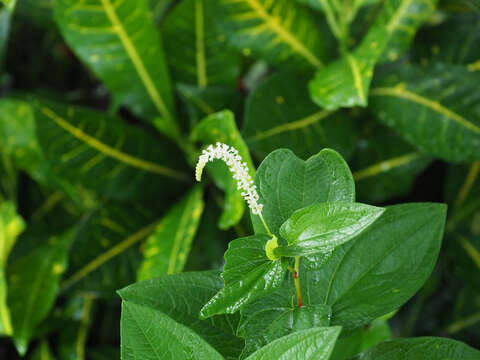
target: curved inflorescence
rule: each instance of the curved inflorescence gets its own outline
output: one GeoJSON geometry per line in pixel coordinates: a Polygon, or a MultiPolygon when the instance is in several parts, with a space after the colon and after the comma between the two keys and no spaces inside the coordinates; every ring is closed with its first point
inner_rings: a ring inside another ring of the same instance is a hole
{"type": "Polygon", "coordinates": [[[249,170],[246,162],[242,162],[242,158],[239,154],[238,150],[225,144],[217,142],[215,146],[210,145],[203,151],[199,158],[196,168],[195,175],[197,181],[201,181],[203,170],[207,163],[216,159],[224,161],[227,165],[233,174],[233,178],[237,181],[237,189],[242,190],[241,194],[247,203],[253,214],[257,215],[261,215],[263,205],[258,203],[259,197],[254,182],[249,174],[249,170]]]}

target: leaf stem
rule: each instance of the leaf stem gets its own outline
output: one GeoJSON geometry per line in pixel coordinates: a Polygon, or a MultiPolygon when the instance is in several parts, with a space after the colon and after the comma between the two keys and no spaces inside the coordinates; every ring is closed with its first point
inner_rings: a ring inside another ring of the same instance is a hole
{"type": "Polygon", "coordinates": [[[258,214],[258,215],[260,218],[265,229],[266,229],[267,233],[270,237],[273,237],[274,236],[271,232],[261,213],[258,214]]]}
{"type": "Polygon", "coordinates": [[[297,298],[297,303],[298,307],[302,307],[303,303],[301,292],[300,282],[299,277],[300,257],[298,255],[296,258],[295,256],[295,261],[293,274],[293,278],[295,286],[297,298]]]}

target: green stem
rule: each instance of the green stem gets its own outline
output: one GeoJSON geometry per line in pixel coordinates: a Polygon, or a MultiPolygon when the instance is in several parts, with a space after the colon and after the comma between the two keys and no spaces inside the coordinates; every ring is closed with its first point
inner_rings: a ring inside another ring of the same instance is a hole
{"type": "Polygon", "coordinates": [[[266,229],[267,233],[270,237],[273,237],[274,236],[271,232],[261,213],[257,215],[260,217],[260,218],[265,229],[266,229]]]}

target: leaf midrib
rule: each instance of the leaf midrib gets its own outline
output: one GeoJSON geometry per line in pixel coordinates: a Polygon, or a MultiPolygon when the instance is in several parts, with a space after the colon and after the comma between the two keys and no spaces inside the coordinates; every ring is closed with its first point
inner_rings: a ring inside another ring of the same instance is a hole
{"type": "Polygon", "coordinates": [[[186,182],[187,177],[182,173],[164,166],[142,159],[133,156],[120,151],[106,144],[86,133],[79,128],[73,125],[49,108],[45,106],[40,106],[39,109],[41,113],[51,120],[58,126],[82,142],[109,157],[133,167],[139,168],[148,172],[154,173],[186,182]]]}
{"type": "Polygon", "coordinates": [[[450,119],[469,130],[480,135],[480,127],[479,127],[472,123],[462,116],[450,110],[439,102],[431,100],[414,92],[407,90],[399,86],[393,87],[378,87],[371,90],[370,95],[373,96],[389,96],[402,98],[424,106],[450,119]]]}
{"type": "Polygon", "coordinates": [[[318,68],[322,67],[323,65],[322,61],[316,56],[301,42],[289,31],[283,28],[279,22],[274,18],[270,15],[263,5],[257,0],[244,0],[259,16],[260,18],[264,20],[265,24],[290,46],[294,50],[301,55],[312,65],[318,68]]]}
{"type": "Polygon", "coordinates": [[[114,7],[110,0],[101,0],[103,8],[104,8],[108,18],[112,25],[114,30],[115,31],[137,72],[146,90],[157,109],[169,122],[173,122],[173,117],[164,102],[157,88],[138,53],[136,48],[118,17],[114,7]]]}

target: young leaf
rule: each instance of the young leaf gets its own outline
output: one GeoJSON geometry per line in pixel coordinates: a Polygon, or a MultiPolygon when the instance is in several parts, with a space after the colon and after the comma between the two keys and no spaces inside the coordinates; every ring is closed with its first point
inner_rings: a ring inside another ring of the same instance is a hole
{"type": "Polygon", "coordinates": [[[302,360],[327,360],[329,359],[341,330],[341,327],[318,327],[297,332],[286,336],[276,340],[249,356],[246,360],[288,360],[301,355],[302,360]]]}
{"type": "Polygon", "coordinates": [[[67,266],[67,256],[72,234],[70,230],[61,235],[50,238],[47,244],[35,248],[9,266],[7,275],[8,293],[7,303],[10,309],[14,333],[13,338],[18,352],[23,356],[26,352],[36,326],[47,316],[53,305],[58,291],[60,278],[67,266]]]}
{"type": "Polygon", "coordinates": [[[434,8],[437,0],[390,0],[388,4],[384,5],[375,23],[361,43],[353,52],[345,54],[342,58],[318,71],[309,86],[312,100],[326,110],[332,110],[342,107],[367,106],[369,89],[373,74],[374,66],[392,39],[399,41],[397,34],[402,33],[408,28],[407,34],[414,34],[416,29],[425,19],[425,13],[430,14],[434,8]]]}
{"type": "Polygon", "coordinates": [[[331,112],[321,109],[309,99],[307,85],[311,75],[292,71],[279,71],[264,81],[250,93],[247,100],[245,120],[242,133],[251,150],[267,154],[279,148],[289,148],[302,158],[307,158],[325,147],[330,147],[340,152],[347,160],[352,153],[355,140],[353,121],[343,112],[331,112]]]}
{"type": "Polygon", "coordinates": [[[413,360],[419,359],[426,360],[441,360],[445,359],[454,360],[474,360],[480,358],[480,351],[470,347],[462,342],[451,339],[430,337],[420,337],[409,339],[401,339],[384,342],[357,356],[351,359],[354,360],[413,360]]]}
{"type": "Polygon", "coordinates": [[[245,347],[242,353],[242,358],[246,357],[255,351],[265,346],[269,343],[279,338],[294,332],[308,329],[314,327],[330,326],[331,309],[327,304],[313,305],[305,304],[301,307],[297,307],[295,303],[295,290],[292,282],[288,282],[271,294],[254,301],[246,306],[241,312],[241,320],[237,332],[239,336],[245,338],[245,347]]]}
{"type": "MultiPolygon", "coordinates": [[[[223,111],[211,115],[202,120],[193,130],[191,134],[191,140],[206,144],[210,144],[218,142],[224,143],[237,149],[244,162],[246,162],[253,179],[255,172],[255,168],[251,159],[248,148],[242,138],[236,126],[233,113],[229,111],[223,111]]],[[[216,184],[226,192],[225,198],[224,209],[219,222],[220,228],[226,229],[238,223],[243,215],[245,208],[245,202],[241,195],[241,190],[238,190],[236,181],[223,163],[216,162],[207,166],[216,184]]]]}
{"type": "Polygon", "coordinates": [[[212,347],[193,331],[173,320],[161,312],[152,308],[140,305],[127,301],[123,301],[122,306],[121,329],[121,356],[122,360],[138,359],[153,360],[170,360],[183,359],[206,360],[223,360],[224,358],[212,347]]]}
{"type": "Polygon", "coordinates": [[[76,0],[60,0],[55,2],[55,17],[61,31],[67,42],[78,55],[96,74],[106,85],[112,93],[117,103],[129,106],[134,113],[148,120],[152,120],[154,116],[159,115],[168,123],[173,123],[175,118],[173,95],[170,84],[168,72],[160,38],[155,26],[146,0],[97,0],[91,1],[87,4],[76,0]]]}
{"type": "Polygon", "coordinates": [[[359,235],[368,228],[386,209],[358,203],[330,202],[325,203],[318,203],[296,211],[292,215],[280,228],[280,235],[289,242],[287,247],[279,247],[277,253],[283,256],[299,256],[312,254],[320,252],[327,252],[359,235]]]}
{"type": "Polygon", "coordinates": [[[406,140],[423,152],[453,162],[471,161],[480,158],[480,94],[477,90],[480,79],[480,74],[469,71],[464,67],[444,64],[436,64],[425,68],[410,66],[404,67],[401,71],[379,78],[371,92],[371,108],[381,121],[393,128],[406,140]]]}
{"type": "Polygon", "coordinates": [[[151,198],[153,194],[159,196],[159,181],[170,179],[169,185],[174,185],[179,181],[188,181],[188,176],[175,168],[182,164],[182,159],[174,157],[166,145],[159,147],[158,140],[136,127],[127,125],[118,118],[111,117],[102,112],[33,99],[32,102],[35,113],[36,130],[39,143],[47,159],[57,174],[75,183],[81,182],[83,186],[99,192],[105,196],[122,199],[136,195],[151,198]]]}
{"type": "Polygon", "coordinates": [[[341,325],[350,331],[398,308],[415,294],[429,276],[436,262],[442,238],[446,213],[446,206],[441,204],[415,203],[387,207],[382,216],[354,240],[337,247],[325,265],[318,271],[306,271],[307,280],[306,295],[312,304],[329,304],[332,308],[332,325],[341,325]]]}
{"type": "Polygon", "coordinates": [[[199,335],[228,359],[237,359],[244,346],[244,341],[235,335],[239,318],[238,314],[232,315],[219,315],[203,320],[199,320],[198,315],[203,305],[223,287],[223,282],[218,271],[205,271],[203,272],[189,272],[167,276],[163,276],[133,284],[123,289],[118,292],[122,299],[131,303],[147,306],[164,313],[177,322],[190,328],[199,335]]]}
{"type": "Polygon", "coordinates": [[[267,258],[265,250],[266,243],[270,238],[265,235],[255,235],[237,239],[230,242],[229,247],[225,255],[225,266],[222,274],[225,284],[224,288],[217,293],[201,310],[200,317],[204,319],[217,314],[231,314],[241,309],[248,303],[256,299],[267,295],[281,285],[285,278],[285,273],[287,270],[287,263],[283,259],[274,261],[267,258]]]}
{"type": "MultiPolygon", "coordinates": [[[[305,161],[298,158],[290,150],[280,149],[269,154],[260,165],[255,180],[260,198],[259,202],[264,205],[262,213],[271,231],[277,235],[281,225],[297,210],[315,203],[340,201],[355,202],[355,187],[352,175],[346,163],[338,153],[330,149],[325,149],[305,161]]],[[[252,216],[252,221],[256,233],[264,233],[265,229],[256,216],[252,216]]]]}
{"type": "Polygon", "coordinates": [[[166,274],[170,274],[177,273],[182,271],[188,256],[192,242],[199,224],[204,205],[203,200],[203,192],[201,187],[197,186],[171,209],[161,221],[152,235],[147,239],[143,252],[144,258],[137,273],[137,280],[144,280],[166,274]]]}
{"type": "Polygon", "coordinates": [[[196,84],[200,89],[212,85],[234,85],[240,70],[240,62],[241,58],[237,51],[228,48],[227,40],[215,25],[216,7],[214,2],[206,0],[187,0],[182,2],[169,14],[162,28],[167,58],[172,71],[172,75],[176,81],[191,84],[196,84]]]}
{"type": "Polygon", "coordinates": [[[265,0],[242,0],[238,1],[226,0],[219,0],[217,6],[217,21],[222,31],[227,37],[229,41],[246,55],[250,54],[276,64],[287,63],[295,63],[301,65],[308,65],[319,68],[323,65],[324,50],[321,35],[317,29],[314,18],[307,9],[293,1],[287,0],[278,0],[273,2],[265,0]]]}
{"type": "Polygon", "coordinates": [[[14,204],[9,202],[0,203],[0,335],[12,335],[13,331],[10,317],[10,313],[7,304],[7,285],[5,275],[5,269],[8,256],[17,238],[23,231],[25,227],[25,224],[23,220],[17,213],[14,204]]]}

